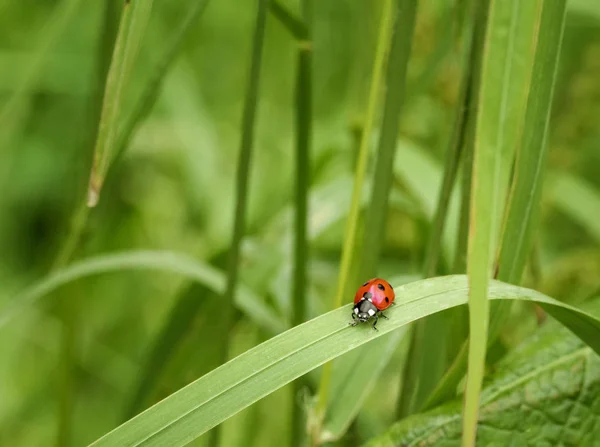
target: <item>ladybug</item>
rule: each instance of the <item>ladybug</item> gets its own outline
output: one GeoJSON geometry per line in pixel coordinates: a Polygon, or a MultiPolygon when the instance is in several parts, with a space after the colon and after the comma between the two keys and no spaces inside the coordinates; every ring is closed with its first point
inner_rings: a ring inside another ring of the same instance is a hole
{"type": "Polygon", "coordinates": [[[352,316],[353,322],[349,323],[351,326],[355,326],[359,323],[365,322],[372,318],[376,319],[371,327],[377,331],[376,325],[380,316],[381,318],[389,319],[381,312],[394,304],[395,294],[392,286],[386,280],[379,278],[374,278],[364,283],[357,291],[354,298],[354,306],[352,316]]]}

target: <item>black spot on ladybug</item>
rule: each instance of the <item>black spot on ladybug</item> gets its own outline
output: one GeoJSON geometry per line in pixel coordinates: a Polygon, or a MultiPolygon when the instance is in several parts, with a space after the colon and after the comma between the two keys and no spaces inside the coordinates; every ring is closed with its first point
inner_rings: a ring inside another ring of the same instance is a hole
{"type": "Polygon", "coordinates": [[[385,291],[385,288],[383,284],[379,283],[377,286],[379,289],[383,291],[384,289],[385,291]]]}
{"type": "Polygon", "coordinates": [[[368,281],[366,282],[361,286],[364,287],[366,286],[370,283],[368,281]]]}
{"type": "Polygon", "coordinates": [[[386,295],[385,299],[386,303],[389,303],[389,299],[386,295]]]}

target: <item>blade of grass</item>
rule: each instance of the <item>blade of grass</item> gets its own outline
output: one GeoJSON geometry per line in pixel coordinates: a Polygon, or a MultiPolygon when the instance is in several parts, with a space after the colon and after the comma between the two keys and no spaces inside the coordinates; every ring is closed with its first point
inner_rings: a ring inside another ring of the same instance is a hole
{"type": "MultiPolygon", "coordinates": [[[[392,27],[389,46],[389,56],[386,73],[386,95],[384,101],[382,124],[375,164],[373,185],[367,211],[368,218],[364,232],[363,247],[369,247],[362,251],[359,268],[361,278],[373,278],[377,271],[377,264],[385,231],[389,194],[391,190],[396,143],[398,135],[400,115],[404,101],[405,86],[417,8],[415,0],[396,0],[392,14],[389,4],[384,6],[383,17],[392,16],[392,27]]],[[[317,424],[312,436],[315,445],[320,437],[321,424],[325,414],[329,391],[331,370],[327,365],[323,372],[316,416],[317,424]]],[[[343,294],[348,278],[340,278],[338,293],[343,294]]],[[[366,139],[365,147],[370,137],[370,127],[365,126],[362,138],[366,139]]],[[[377,92],[370,91],[373,96],[368,100],[375,104],[377,92]]],[[[347,275],[350,270],[352,252],[349,252],[347,275]]],[[[363,156],[363,146],[359,151],[359,157],[363,156]]],[[[382,34],[388,31],[382,30],[380,37],[386,37],[382,34]]],[[[385,48],[382,42],[380,48],[385,48]]],[[[359,167],[362,160],[359,159],[359,167]]]]}
{"type": "MultiPolygon", "coordinates": [[[[62,320],[61,347],[59,358],[61,378],[61,384],[59,398],[58,429],[57,444],[65,447],[71,443],[73,420],[74,415],[72,410],[75,404],[76,367],[79,361],[78,354],[79,337],[77,324],[80,319],[80,305],[69,297],[78,295],[75,289],[73,293],[66,293],[61,297],[58,312],[62,320]]],[[[105,2],[103,19],[100,23],[101,28],[97,59],[97,75],[92,81],[92,95],[88,120],[87,138],[85,142],[86,148],[94,142],[97,137],[102,106],[102,94],[109,69],[112,49],[115,42],[117,32],[115,24],[119,10],[116,0],[109,0],[105,2]]],[[[81,204],[74,212],[69,227],[69,231],[54,260],[50,271],[54,272],[65,266],[73,257],[79,244],[90,211],[82,199],[83,191],[78,191],[77,202],[81,204]]],[[[88,162],[87,154],[84,158],[88,162]]]]}
{"type": "Polygon", "coordinates": [[[140,95],[127,119],[121,129],[118,139],[117,147],[113,163],[115,163],[121,158],[128,146],[138,126],[145,120],[152,110],[159,96],[164,79],[169,70],[173,65],[177,57],[186,38],[205,10],[210,0],[194,0],[189,8],[182,22],[171,39],[169,44],[163,54],[152,75],[149,77],[144,89],[140,95]]]}
{"type": "Polygon", "coordinates": [[[393,30],[386,76],[386,92],[381,129],[374,171],[375,178],[367,212],[369,218],[366,222],[364,236],[363,247],[369,247],[362,253],[360,270],[362,278],[372,278],[376,273],[378,260],[385,231],[385,224],[387,213],[389,193],[392,185],[394,160],[395,158],[400,116],[404,102],[406,77],[411,49],[417,6],[416,0],[397,0],[395,12],[396,16],[393,30]]]}
{"type": "Polygon", "coordinates": [[[567,173],[562,172],[553,174],[549,181],[551,187],[550,198],[550,202],[557,208],[577,222],[593,236],[597,242],[600,242],[600,193],[593,186],[583,179],[567,173]]]}
{"type": "MultiPolygon", "coordinates": [[[[341,438],[350,427],[379,378],[379,376],[391,359],[400,341],[404,340],[405,330],[400,330],[395,336],[391,336],[358,349],[337,359],[333,366],[332,390],[327,413],[323,427],[320,443],[332,442],[341,438]]],[[[403,285],[422,278],[415,275],[404,275],[394,277],[389,279],[390,283],[397,285],[403,285]]]]}
{"type": "MultiPolygon", "coordinates": [[[[289,382],[328,361],[411,322],[435,312],[466,303],[468,299],[469,283],[464,275],[428,279],[397,287],[401,301],[389,311],[390,317],[376,332],[366,325],[355,328],[348,326],[348,317],[352,304],[346,305],[285,332],[246,352],[178,391],[136,417],[110,432],[91,445],[98,446],[146,446],[161,445],[178,446],[186,444],[216,425],[289,382]]],[[[600,353],[600,320],[589,314],[531,290],[491,280],[487,296],[491,299],[517,299],[539,303],[596,351],[600,353]]]]}
{"type": "Polygon", "coordinates": [[[269,9],[271,13],[288,31],[296,40],[301,41],[305,40],[308,35],[308,29],[306,21],[306,17],[302,20],[296,17],[283,5],[277,0],[270,0],[269,9]]]}
{"type": "Polygon", "coordinates": [[[113,55],[106,83],[103,105],[98,134],[94,151],[94,159],[90,177],[88,193],[88,206],[93,207],[97,204],[102,186],[107,173],[116,153],[116,138],[124,89],[129,79],[137,54],[138,49],[151,13],[152,0],[129,0],[125,2],[113,55]]]}
{"type": "MultiPolygon", "coordinates": [[[[451,196],[467,131],[467,117],[471,99],[472,81],[476,47],[473,43],[477,31],[475,25],[479,15],[478,2],[471,1],[464,4],[465,22],[462,47],[460,52],[463,74],[460,82],[455,121],[446,154],[444,172],[425,256],[425,261],[423,269],[424,277],[431,277],[436,275],[440,256],[445,223],[451,196]]],[[[448,336],[453,319],[447,315],[434,315],[416,323],[411,340],[408,357],[410,361],[405,363],[402,384],[397,407],[397,418],[404,418],[422,405],[423,401],[440,379],[446,366],[447,351],[451,340],[448,336]]]]}
{"type": "MultiPolygon", "coordinates": [[[[352,195],[352,200],[348,218],[335,298],[333,304],[334,309],[341,305],[350,274],[358,229],[359,213],[362,201],[361,195],[368,163],[369,145],[381,84],[382,73],[386,63],[391,34],[394,21],[393,0],[385,0],[382,10],[381,22],[374,62],[364,128],[361,138],[352,195]]],[[[309,421],[310,430],[313,444],[317,444],[320,437],[321,428],[327,404],[331,379],[331,364],[326,364],[322,373],[317,404],[309,421]]]]}
{"type": "MultiPolygon", "coordinates": [[[[245,230],[245,220],[247,204],[249,177],[254,136],[256,111],[259,95],[260,76],[268,6],[268,0],[258,0],[252,48],[248,85],[246,92],[242,121],[241,140],[236,181],[236,195],[234,225],[228,263],[227,284],[223,298],[223,312],[222,317],[225,322],[225,331],[220,338],[221,348],[221,363],[225,363],[229,355],[229,334],[232,330],[234,322],[234,306],[238,284],[241,245],[245,230]]],[[[220,431],[218,427],[213,433],[212,444],[219,445],[220,431]]]]}
{"type": "MultiPolygon", "coordinates": [[[[524,55],[530,55],[532,60],[531,66],[521,79],[524,85],[518,93],[523,96],[528,103],[518,106],[520,96],[516,96],[517,106],[523,110],[522,132],[517,143],[519,149],[515,169],[515,177],[510,196],[498,265],[499,279],[515,283],[519,282],[532,246],[533,230],[539,211],[539,206],[547,146],[546,142],[558,57],[562,35],[562,30],[564,18],[564,2],[545,3],[541,2],[527,2],[527,7],[519,10],[523,16],[519,19],[520,34],[525,37],[520,44],[524,55]],[[527,18],[532,18],[531,24],[527,25],[527,18]],[[524,95],[528,89],[530,94],[524,95]]],[[[430,397],[425,407],[429,408],[451,397],[464,371],[466,363],[467,348],[464,344],[462,349],[451,368],[430,397]]],[[[510,311],[510,303],[494,303],[492,307],[492,317],[489,330],[489,342],[495,340],[510,311]]]]}
{"type": "MultiPolygon", "coordinates": [[[[21,312],[61,286],[85,277],[104,273],[121,271],[127,269],[146,269],[171,272],[180,274],[206,286],[214,292],[221,293],[225,290],[225,274],[207,264],[201,263],[186,255],[168,251],[143,251],[131,251],[99,256],[76,262],[43,278],[15,296],[9,302],[0,312],[0,329],[11,321],[21,312]]],[[[257,297],[248,288],[240,286],[235,301],[236,305],[254,321],[271,333],[278,333],[286,327],[281,320],[257,297]]]]}
{"type": "MultiPolygon", "coordinates": [[[[302,15],[306,29],[306,35],[305,40],[299,43],[297,58],[297,68],[295,93],[296,111],[296,174],[295,203],[296,207],[295,220],[292,298],[293,303],[291,320],[294,327],[300,324],[306,320],[306,294],[308,246],[307,241],[307,218],[308,194],[310,174],[310,154],[312,134],[312,46],[311,23],[312,6],[310,0],[301,0],[302,15]]],[[[298,398],[301,392],[302,382],[294,381],[292,389],[291,409],[292,425],[292,446],[303,446],[306,432],[306,425],[303,408],[298,405],[298,398]]]]}
{"type": "Polygon", "coordinates": [[[477,120],[475,131],[471,202],[467,264],[470,288],[469,299],[469,343],[466,387],[463,414],[463,446],[470,447],[475,445],[480,393],[484,374],[489,322],[489,302],[486,296],[498,235],[498,221],[503,201],[504,174],[511,159],[511,147],[505,144],[513,142],[510,136],[515,130],[506,126],[515,124],[509,117],[509,104],[516,32],[519,9],[519,2],[499,2],[491,0],[484,48],[477,120]]]}

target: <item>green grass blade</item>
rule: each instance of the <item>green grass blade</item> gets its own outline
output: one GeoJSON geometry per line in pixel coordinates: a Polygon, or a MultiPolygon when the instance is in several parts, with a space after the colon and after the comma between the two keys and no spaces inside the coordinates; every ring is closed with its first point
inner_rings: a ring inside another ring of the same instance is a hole
{"type": "MultiPolygon", "coordinates": [[[[245,231],[245,225],[251,157],[254,143],[255,120],[259,94],[260,76],[269,0],[258,0],[253,39],[248,84],[245,97],[243,110],[240,147],[236,178],[235,209],[232,240],[228,257],[227,285],[223,297],[223,308],[222,317],[225,322],[225,332],[220,336],[221,352],[220,359],[222,363],[227,361],[229,354],[229,335],[232,331],[234,323],[234,304],[236,299],[239,271],[241,246],[245,231]]],[[[218,428],[214,433],[213,443],[218,444],[220,435],[218,428]]]]}
{"type": "Polygon", "coordinates": [[[130,0],[125,2],[105,88],[103,105],[98,134],[94,151],[94,159],[88,189],[88,206],[92,207],[96,205],[99,199],[99,195],[106,175],[114,159],[117,148],[117,134],[119,123],[121,105],[125,87],[130,77],[137,56],[137,52],[150,16],[153,0],[130,0]]]}
{"type": "MultiPolygon", "coordinates": [[[[333,304],[333,308],[339,307],[342,303],[352,268],[355,245],[358,238],[359,214],[363,202],[362,197],[369,156],[369,144],[371,137],[384,67],[385,67],[392,29],[394,16],[393,9],[393,0],[386,0],[383,6],[378,39],[370,87],[364,128],[361,138],[352,195],[352,200],[348,217],[337,285],[336,293],[333,304]]],[[[321,437],[320,431],[325,412],[329,399],[329,391],[331,379],[331,371],[332,365],[327,364],[323,369],[315,414],[311,416],[311,430],[314,441],[321,437]]]]}
{"type": "MultiPolygon", "coordinates": [[[[404,337],[406,331],[402,330],[389,337],[377,341],[344,356],[338,359],[333,366],[333,378],[331,387],[332,391],[329,401],[328,409],[319,442],[324,443],[340,439],[345,433],[363,405],[370,392],[373,388],[381,373],[392,357],[399,343],[404,337]]],[[[415,278],[411,276],[399,276],[401,277],[390,278],[390,282],[397,285],[403,285],[420,277],[415,278]]]]}
{"type": "MultiPolygon", "coordinates": [[[[556,445],[567,439],[574,445],[593,445],[600,434],[599,415],[589,410],[591,406],[586,403],[597,400],[600,383],[600,357],[567,330],[554,322],[548,322],[531,337],[520,344],[495,365],[493,371],[488,377],[482,395],[482,413],[477,445],[556,445]],[[571,398],[575,395],[577,400],[571,398]]],[[[365,446],[443,446],[458,445],[461,429],[460,399],[454,401],[426,413],[419,414],[393,425],[382,434],[369,441],[365,446]]],[[[598,315],[600,300],[595,300],[592,306],[586,306],[594,315],[598,315]]]]}
{"type": "MultiPolygon", "coordinates": [[[[260,72],[263,49],[268,2],[264,0],[258,0],[258,5],[255,24],[248,84],[246,92],[242,122],[241,140],[236,181],[236,190],[235,213],[232,243],[230,248],[227,278],[227,284],[224,296],[224,318],[230,322],[226,326],[231,328],[233,319],[233,308],[235,300],[238,279],[241,243],[244,235],[246,211],[247,205],[249,176],[254,139],[255,119],[259,93],[260,72]]],[[[223,362],[227,357],[227,349],[225,346],[223,356],[223,362]]],[[[225,335],[222,340],[228,340],[225,335]]]]}
{"type": "MultiPolygon", "coordinates": [[[[54,272],[15,296],[9,302],[0,312],[0,328],[12,321],[18,314],[55,290],[64,285],[85,277],[104,273],[117,272],[128,269],[136,270],[141,269],[164,271],[176,273],[202,284],[219,294],[225,290],[225,275],[220,271],[189,256],[169,251],[148,251],[142,250],[125,252],[95,257],[74,263],[63,269],[54,272]]],[[[245,287],[240,287],[239,293],[236,299],[236,305],[252,319],[269,331],[275,333],[279,332],[285,328],[281,320],[257,297],[245,287]]]]}
{"type": "Polygon", "coordinates": [[[271,0],[269,6],[270,12],[289,32],[295,39],[300,41],[306,39],[308,35],[308,29],[305,22],[294,16],[279,0],[271,0]]]}
{"type": "MultiPolygon", "coordinates": [[[[352,328],[348,325],[351,303],[287,331],[246,352],[175,393],[93,443],[94,446],[141,446],[184,445],[226,419],[289,382],[328,361],[420,318],[467,302],[469,286],[465,275],[429,279],[397,287],[400,302],[389,311],[389,319],[379,326],[379,332],[375,332],[367,325],[352,328]]],[[[490,299],[517,299],[536,302],[551,312],[596,351],[600,353],[600,320],[582,311],[554,300],[535,291],[492,280],[487,294],[490,299]]]]}
{"type": "MultiPolygon", "coordinates": [[[[499,279],[515,283],[519,282],[532,246],[533,232],[539,205],[547,147],[546,142],[555,76],[564,20],[564,2],[549,2],[527,2],[526,8],[520,8],[517,27],[518,37],[515,48],[525,57],[529,54],[530,68],[516,75],[515,82],[521,86],[514,95],[514,109],[519,110],[523,120],[521,125],[522,131],[517,142],[519,149],[515,166],[515,177],[507,210],[499,261],[499,279]],[[524,104],[521,96],[528,101],[524,104]],[[529,88],[529,94],[525,95],[529,88]]],[[[466,363],[467,349],[465,344],[449,371],[429,398],[425,407],[428,408],[451,397],[459,381],[463,375],[466,363]]],[[[510,303],[493,303],[492,308],[492,317],[489,330],[490,343],[496,338],[510,311],[510,303]]]]}
{"type": "MultiPolygon", "coordinates": [[[[306,34],[307,44],[300,46],[298,50],[295,95],[296,142],[295,191],[294,258],[293,264],[292,305],[292,326],[298,325],[306,320],[307,306],[306,300],[308,247],[307,239],[308,197],[310,174],[310,155],[312,136],[312,100],[313,90],[312,73],[311,14],[310,0],[302,0],[301,5],[303,18],[306,26],[306,34]]],[[[306,423],[303,408],[297,403],[297,398],[300,394],[302,386],[301,381],[295,381],[293,385],[293,397],[291,405],[292,423],[292,446],[298,446],[303,445],[306,432],[306,423]]]]}
{"type": "Polygon", "coordinates": [[[399,343],[405,336],[405,327],[401,329],[368,344],[368,345],[350,352],[334,364],[330,401],[326,418],[319,441],[325,443],[339,440],[345,433],[352,422],[356,417],[380,376],[383,370],[391,358],[399,343]]]}
{"type": "Polygon", "coordinates": [[[506,146],[507,136],[513,130],[506,127],[509,121],[509,104],[514,48],[518,2],[499,2],[492,0],[489,8],[479,91],[477,121],[475,130],[471,201],[467,263],[470,289],[469,296],[469,342],[466,389],[464,402],[462,446],[470,447],[475,445],[480,395],[484,373],[489,321],[489,301],[486,297],[497,239],[500,208],[503,201],[502,191],[504,179],[503,173],[507,172],[511,148],[506,146]]]}
{"type": "Polygon", "coordinates": [[[129,145],[131,138],[137,127],[149,114],[153,108],[161,91],[163,81],[169,70],[172,67],[187,36],[205,10],[210,0],[194,0],[181,24],[177,29],[163,55],[152,74],[149,78],[139,98],[136,102],[133,108],[121,130],[119,135],[115,157],[113,162],[117,162],[129,145]]]}
{"type": "Polygon", "coordinates": [[[393,178],[393,169],[398,135],[400,115],[404,104],[406,77],[411,48],[417,8],[417,0],[396,0],[395,17],[386,76],[386,92],[381,129],[378,145],[374,171],[375,179],[367,212],[368,217],[364,234],[363,249],[361,260],[360,275],[362,279],[371,278],[376,275],[378,260],[384,237],[389,195],[393,178]]]}
{"type": "MultiPolygon", "coordinates": [[[[460,55],[463,73],[461,78],[454,125],[448,147],[446,151],[444,171],[427,245],[423,270],[424,277],[432,277],[436,275],[441,252],[445,224],[450,205],[450,201],[467,132],[467,120],[471,95],[474,52],[475,22],[477,18],[476,1],[465,2],[466,23],[460,55]]],[[[415,323],[409,351],[410,361],[405,364],[402,376],[402,384],[397,406],[397,417],[403,418],[421,406],[424,400],[438,382],[446,367],[448,350],[452,348],[449,335],[451,324],[456,320],[446,315],[434,315],[415,323]]]]}
{"type": "Polygon", "coordinates": [[[582,226],[593,237],[600,243],[600,193],[593,186],[583,179],[567,173],[557,172],[551,176],[548,183],[551,188],[550,196],[549,200],[553,205],[582,226]]]}
{"type": "Polygon", "coordinates": [[[519,284],[533,243],[533,235],[540,207],[541,197],[548,147],[547,140],[560,51],[565,21],[566,4],[565,0],[556,0],[550,4],[542,1],[537,2],[538,12],[533,28],[537,45],[531,71],[535,78],[531,77],[523,134],[516,158],[514,178],[506,218],[498,264],[498,278],[503,281],[519,284]]]}

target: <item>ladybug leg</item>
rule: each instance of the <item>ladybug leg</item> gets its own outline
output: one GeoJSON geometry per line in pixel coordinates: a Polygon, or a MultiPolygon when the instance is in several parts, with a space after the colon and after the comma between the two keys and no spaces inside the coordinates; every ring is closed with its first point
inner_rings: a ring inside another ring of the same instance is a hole
{"type": "Polygon", "coordinates": [[[379,331],[378,330],[376,327],[376,325],[378,321],[378,316],[377,314],[373,316],[375,320],[372,326],[375,331],[379,331]]]}
{"type": "Polygon", "coordinates": [[[385,319],[388,320],[389,318],[384,314],[382,313],[384,312],[380,312],[379,315],[380,316],[385,319]]]}

